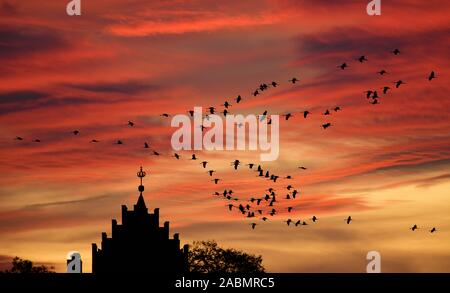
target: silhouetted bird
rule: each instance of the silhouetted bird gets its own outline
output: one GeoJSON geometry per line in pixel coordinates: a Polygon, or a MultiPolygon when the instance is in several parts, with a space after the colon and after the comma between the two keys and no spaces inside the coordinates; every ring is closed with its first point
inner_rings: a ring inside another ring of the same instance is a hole
{"type": "Polygon", "coordinates": [[[400,50],[399,49],[395,49],[391,52],[395,55],[399,55],[400,54],[400,50]]]}
{"type": "Polygon", "coordinates": [[[437,230],[434,226],[430,231],[430,233],[433,233],[437,231],[437,230]]]}
{"type": "Polygon", "coordinates": [[[322,114],[325,115],[330,115],[330,113],[328,109],[322,114]]]}
{"type": "Polygon", "coordinates": [[[291,185],[289,185],[285,188],[288,190],[292,189],[294,187],[291,185]]]}
{"type": "Polygon", "coordinates": [[[192,154],[192,156],[191,160],[197,160],[197,158],[195,154],[192,154]]]}
{"type": "Polygon", "coordinates": [[[304,111],[303,114],[304,118],[307,118],[308,114],[310,114],[310,112],[308,111],[304,111]]]}
{"type": "Polygon", "coordinates": [[[194,114],[194,111],[192,110],[188,110],[190,111],[187,111],[192,118],[194,114]]]}
{"type": "Polygon", "coordinates": [[[124,143],[120,140],[117,140],[116,144],[121,145],[124,143]]]}
{"type": "Polygon", "coordinates": [[[255,228],[257,224],[255,223],[251,223],[252,229],[256,229],[255,228]]]}
{"type": "Polygon", "coordinates": [[[298,220],[295,224],[295,226],[297,226],[301,224],[301,220],[298,220]]]}
{"type": "Polygon", "coordinates": [[[292,176],[290,175],[285,176],[287,177],[283,177],[286,179],[292,179],[292,176]]]}
{"type": "Polygon", "coordinates": [[[415,225],[414,225],[410,228],[413,232],[414,231],[419,228],[418,227],[415,223],[415,225]]]}
{"type": "Polygon", "coordinates": [[[383,75],[387,73],[387,71],[383,69],[384,70],[382,70],[378,72],[377,73],[381,75],[383,75]]]}
{"type": "Polygon", "coordinates": [[[292,197],[295,199],[296,195],[297,195],[298,191],[294,189],[292,193],[292,197]]]}
{"type": "Polygon", "coordinates": [[[166,118],[170,116],[169,114],[165,113],[161,114],[162,117],[166,117],[166,118]]]}
{"type": "Polygon", "coordinates": [[[174,153],[174,157],[178,160],[180,159],[180,155],[176,153],[174,153]]]}
{"type": "Polygon", "coordinates": [[[288,81],[294,84],[299,81],[298,79],[294,77],[295,78],[293,78],[290,80],[288,81]]]}
{"type": "Polygon", "coordinates": [[[304,170],[307,170],[307,168],[303,166],[301,166],[297,168],[304,170]]]}
{"type": "Polygon", "coordinates": [[[303,220],[302,225],[309,225],[304,221],[303,220]]]}
{"type": "Polygon", "coordinates": [[[234,205],[233,204],[229,204],[227,205],[230,211],[231,211],[234,205]]]}
{"type": "Polygon", "coordinates": [[[15,139],[16,140],[22,141],[24,139],[22,137],[18,136],[16,136],[15,139]]]}
{"type": "Polygon", "coordinates": [[[377,91],[374,91],[372,97],[372,99],[376,99],[379,98],[377,91]]]}
{"type": "Polygon", "coordinates": [[[433,70],[428,77],[429,82],[430,81],[435,78],[436,78],[435,72],[433,70]]]}
{"type": "Polygon", "coordinates": [[[238,95],[236,99],[235,98],[236,102],[237,103],[238,103],[242,100],[241,95],[238,95]]]}
{"type": "Polygon", "coordinates": [[[42,141],[39,139],[35,139],[34,142],[39,143],[42,141]]]}
{"type": "Polygon", "coordinates": [[[337,66],[343,70],[347,67],[349,66],[345,63],[344,63],[339,66],[337,66]]]}
{"type": "Polygon", "coordinates": [[[365,62],[363,61],[368,61],[366,57],[363,55],[364,56],[360,56],[357,60],[361,63],[365,62]]]}
{"type": "Polygon", "coordinates": [[[372,103],[371,101],[370,103],[374,105],[377,104],[378,104],[378,100],[377,99],[373,99],[372,103]]]}
{"type": "Polygon", "coordinates": [[[278,84],[276,83],[278,82],[272,81],[271,84],[273,87],[277,87],[278,84]]]}
{"type": "Polygon", "coordinates": [[[406,83],[401,80],[399,80],[393,83],[396,85],[396,89],[397,88],[401,87],[399,86],[406,83]]]}
{"type": "Polygon", "coordinates": [[[206,161],[204,161],[199,164],[202,164],[203,168],[206,168],[206,166],[208,162],[206,161]]]}
{"type": "Polygon", "coordinates": [[[208,172],[211,177],[215,171],[216,170],[211,170],[207,171],[207,174],[208,172]]]}
{"type": "Polygon", "coordinates": [[[95,139],[93,139],[89,142],[94,143],[98,143],[99,141],[95,139]]]}
{"type": "Polygon", "coordinates": [[[227,108],[232,105],[228,102],[226,100],[223,105],[226,109],[227,108]]]}
{"type": "Polygon", "coordinates": [[[351,220],[352,222],[352,217],[351,216],[347,216],[349,217],[346,219],[346,223],[349,224],[350,224],[351,220]]]}
{"type": "Polygon", "coordinates": [[[253,92],[253,96],[257,97],[255,96],[259,95],[259,92],[260,91],[256,90],[253,92]]]}
{"type": "Polygon", "coordinates": [[[284,116],[286,121],[291,117],[293,116],[291,115],[293,114],[289,113],[285,115],[281,115],[284,116]]]}
{"type": "Polygon", "coordinates": [[[294,207],[289,207],[287,208],[288,212],[291,212],[293,208],[294,207]]]}
{"type": "Polygon", "coordinates": [[[214,114],[215,112],[215,107],[209,107],[209,112],[210,114],[214,114]]]}
{"type": "Polygon", "coordinates": [[[132,127],[136,124],[135,123],[131,121],[128,121],[128,125],[132,127]]]}
{"type": "Polygon", "coordinates": [[[161,154],[156,151],[153,151],[153,155],[158,156],[161,154]]]}
{"type": "Polygon", "coordinates": [[[215,184],[219,184],[218,183],[220,179],[216,178],[212,180],[212,182],[213,180],[215,184]]]}
{"type": "Polygon", "coordinates": [[[313,222],[316,222],[318,220],[316,216],[313,216],[312,219],[313,222]]]}
{"type": "Polygon", "coordinates": [[[265,178],[270,178],[269,171],[266,171],[265,178]]]}
{"type": "Polygon", "coordinates": [[[285,221],[287,223],[288,227],[292,221],[293,220],[289,219],[285,221]]]}
{"type": "Polygon", "coordinates": [[[267,217],[263,217],[261,218],[263,221],[267,221],[269,219],[267,217]]]}
{"type": "Polygon", "coordinates": [[[225,109],[220,113],[224,113],[223,114],[226,118],[227,113],[228,115],[228,111],[229,110],[225,109]]]}
{"type": "Polygon", "coordinates": [[[79,130],[75,130],[72,132],[74,135],[77,135],[81,132],[79,130]]]}
{"type": "Polygon", "coordinates": [[[365,90],[366,96],[366,97],[368,100],[371,96],[373,92],[372,90],[367,90],[366,92],[365,90]]]}
{"type": "Polygon", "coordinates": [[[342,109],[338,106],[334,108],[335,113],[336,112],[341,110],[342,109]]]}
{"type": "Polygon", "coordinates": [[[235,170],[237,170],[238,166],[240,165],[240,161],[238,160],[234,160],[236,161],[232,162],[232,166],[233,165],[235,170]]]}
{"type": "Polygon", "coordinates": [[[326,129],[331,126],[331,123],[326,123],[322,125],[323,129],[326,129]]]}
{"type": "Polygon", "coordinates": [[[144,148],[149,148],[149,146],[147,142],[144,142],[144,148]]]}
{"type": "Polygon", "coordinates": [[[387,91],[391,88],[387,86],[385,86],[381,89],[383,90],[383,94],[387,94],[387,91]]]}
{"type": "Polygon", "coordinates": [[[249,167],[249,169],[252,169],[254,165],[253,163],[250,163],[245,165],[249,167]]]}

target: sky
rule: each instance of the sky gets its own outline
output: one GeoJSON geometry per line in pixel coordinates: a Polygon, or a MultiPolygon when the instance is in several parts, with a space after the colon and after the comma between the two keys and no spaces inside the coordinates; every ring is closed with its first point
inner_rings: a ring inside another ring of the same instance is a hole
{"type": "Polygon", "coordinates": [[[146,172],[144,196],[149,209],[160,208],[161,221],[170,221],[172,233],[179,232],[182,243],[214,239],[221,245],[263,256],[263,264],[269,272],[365,272],[368,251],[380,251],[383,272],[450,272],[450,164],[449,33],[448,1],[382,1],[382,16],[367,16],[366,1],[271,1],[152,1],[134,0],[82,1],[82,16],[66,16],[66,1],[0,1],[0,197],[0,268],[7,268],[12,257],[17,256],[64,271],[67,252],[80,250],[85,273],[91,270],[91,243],[100,243],[102,230],[110,233],[111,218],[120,219],[121,204],[132,206],[138,198],[136,173],[141,165],[146,172]],[[170,118],[161,117],[161,113],[182,114],[196,106],[216,106],[231,101],[230,112],[238,114],[278,114],[295,113],[289,121],[280,120],[280,155],[275,162],[260,162],[258,151],[195,151],[196,155],[214,169],[221,180],[216,186],[198,161],[189,161],[192,151],[182,151],[180,161],[172,157],[170,118]],[[226,200],[212,194],[229,188],[241,199],[264,196],[268,187],[275,188],[281,199],[287,192],[286,185],[293,185],[300,193],[296,200],[278,202],[279,213],[265,222],[228,211],[226,200]],[[244,165],[250,162],[261,165],[272,173],[293,178],[273,182],[259,178],[244,165]],[[250,95],[262,82],[278,81],[279,85],[256,97],[250,95]],[[370,104],[363,91],[376,88],[381,96],[377,105],[370,104]],[[302,227],[286,226],[287,218],[306,220],[310,225],[302,227]],[[326,117],[323,112],[337,106],[343,109],[326,117]],[[236,159],[243,162],[236,171],[229,163],[236,159]],[[241,94],[243,101],[237,106],[232,99],[241,94]],[[363,54],[369,60],[361,64],[356,59],[363,54]],[[406,83],[396,90],[394,83],[401,79],[406,83]],[[380,93],[383,86],[392,87],[385,96],[380,93]],[[324,131],[320,126],[327,121],[333,125],[324,131]],[[430,71],[435,71],[437,78],[427,81],[430,71]],[[293,77],[301,79],[295,85],[287,81],[293,77]],[[343,61],[349,65],[344,71],[338,68],[343,61]],[[354,221],[348,225],[344,221],[350,214],[354,221]],[[314,215],[320,219],[315,223],[308,220],[314,215]],[[306,120],[300,112],[311,111],[306,120]],[[376,73],[382,69],[389,72],[382,76],[376,73]],[[414,232],[409,229],[415,224],[420,228],[414,232]],[[144,141],[150,144],[150,150],[143,147],[144,141]],[[156,149],[161,156],[150,155],[156,149]],[[396,47],[400,55],[391,54],[396,47]]]}

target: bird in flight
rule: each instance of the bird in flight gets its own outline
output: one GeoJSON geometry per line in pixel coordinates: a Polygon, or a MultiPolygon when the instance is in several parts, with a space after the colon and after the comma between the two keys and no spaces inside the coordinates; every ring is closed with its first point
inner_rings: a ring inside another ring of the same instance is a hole
{"type": "Polygon", "coordinates": [[[292,221],[293,220],[289,219],[285,221],[287,223],[288,227],[292,221]]]}
{"type": "Polygon", "coordinates": [[[413,231],[416,231],[414,230],[418,229],[418,227],[415,223],[410,229],[413,231]]]}
{"type": "Polygon", "coordinates": [[[316,216],[314,216],[310,219],[314,222],[316,222],[318,220],[316,216]]]}
{"type": "Polygon", "coordinates": [[[132,127],[136,124],[134,122],[130,121],[128,121],[128,125],[131,127],[132,127]]]}
{"type": "Polygon", "coordinates": [[[215,170],[208,170],[207,172],[207,174],[208,172],[211,177],[215,171],[216,172],[215,170]]]}
{"type": "Polygon", "coordinates": [[[322,114],[325,115],[330,115],[330,113],[328,109],[322,114]]]}
{"type": "Polygon", "coordinates": [[[98,143],[99,141],[95,139],[93,139],[89,142],[94,143],[98,143]]]}
{"type": "Polygon", "coordinates": [[[294,84],[300,80],[295,77],[293,77],[293,78],[288,81],[294,84]]]}
{"type": "Polygon", "coordinates": [[[338,106],[334,108],[335,113],[336,112],[341,110],[342,109],[338,106]]]}
{"type": "Polygon", "coordinates": [[[180,159],[180,155],[176,153],[175,152],[173,156],[178,160],[180,159]]]}
{"type": "Polygon", "coordinates": [[[349,224],[350,224],[351,220],[352,222],[352,217],[351,216],[347,216],[349,217],[346,219],[346,223],[349,224]]]}
{"type": "Polygon", "coordinates": [[[378,72],[377,73],[381,75],[383,75],[387,73],[387,71],[383,69],[378,72]]]}
{"type": "Polygon", "coordinates": [[[237,104],[238,103],[242,100],[242,99],[241,95],[238,95],[236,99],[235,98],[237,104]]]}
{"type": "Polygon", "coordinates": [[[360,63],[363,63],[364,61],[368,61],[366,57],[363,55],[361,56],[357,59],[360,63]]]}
{"type": "Polygon", "coordinates": [[[240,161],[238,160],[236,160],[231,163],[234,167],[234,168],[236,171],[239,165],[240,165],[240,161]]]}
{"type": "Polygon", "coordinates": [[[383,94],[387,94],[387,91],[391,88],[387,86],[385,86],[381,89],[383,90],[383,94]]]}
{"type": "Polygon", "coordinates": [[[255,228],[257,224],[256,223],[252,223],[250,224],[252,227],[252,229],[256,229],[255,228]]]}
{"type": "Polygon", "coordinates": [[[219,184],[218,183],[220,179],[216,178],[212,180],[215,184],[219,184]]]}
{"type": "Polygon", "coordinates": [[[164,117],[168,118],[170,115],[166,113],[161,114],[162,117],[164,117]]]}
{"type": "Polygon", "coordinates": [[[395,49],[391,52],[395,55],[399,55],[400,54],[400,50],[399,49],[395,49]]]}
{"type": "Polygon", "coordinates": [[[161,154],[156,151],[153,151],[153,155],[158,156],[161,154]]]}
{"type": "Polygon", "coordinates": [[[278,82],[272,81],[271,84],[273,87],[277,87],[278,84],[276,83],[278,82]]]}
{"type": "Polygon", "coordinates": [[[39,139],[35,139],[34,142],[36,143],[40,143],[42,141],[39,139]]]}
{"type": "Polygon", "coordinates": [[[435,72],[433,70],[428,77],[429,82],[430,81],[435,78],[436,78],[435,72]]]}
{"type": "Polygon", "coordinates": [[[287,113],[287,114],[281,116],[284,116],[286,121],[293,116],[292,115],[291,113],[287,113]]]}
{"type": "Polygon", "coordinates": [[[24,139],[22,137],[18,136],[16,136],[15,140],[23,141],[22,140],[24,139]]]}
{"type": "Polygon", "coordinates": [[[206,168],[206,166],[208,162],[206,161],[204,161],[200,163],[203,167],[204,168],[206,168]]]}
{"type": "Polygon", "coordinates": [[[397,88],[401,87],[399,86],[406,83],[401,80],[399,80],[393,83],[396,85],[396,89],[397,88]]]}
{"type": "Polygon", "coordinates": [[[293,208],[294,207],[289,207],[287,208],[288,212],[291,212],[293,208]]]}
{"type": "Polygon", "coordinates": [[[254,165],[253,163],[250,163],[245,165],[249,167],[249,169],[252,169],[254,165]]]}
{"type": "Polygon", "coordinates": [[[75,130],[72,132],[74,135],[77,135],[81,132],[79,130],[75,130]]]}
{"type": "Polygon", "coordinates": [[[144,142],[144,148],[149,148],[149,146],[147,142],[144,142]]]}
{"type": "Polygon", "coordinates": [[[437,231],[437,230],[434,226],[430,231],[430,233],[433,233],[437,231]]]}
{"type": "Polygon", "coordinates": [[[374,105],[377,104],[378,104],[378,100],[377,99],[373,99],[372,103],[371,101],[370,103],[374,105]]]}
{"type": "Polygon", "coordinates": [[[337,66],[343,70],[349,66],[344,62],[345,63],[342,63],[341,65],[337,66]]]}
{"type": "Polygon", "coordinates": [[[373,92],[372,90],[367,90],[366,92],[365,90],[366,96],[367,99],[371,98],[371,96],[373,92]]]}
{"type": "Polygon", "coordinates": [[[257,97],[255,96],[259,95],[259,92],[260,91],[256,90],[253,92],[253,96],[257,97]]]}
{"type": "Polygon", "coordinates": [[[192,154],[192,156],[191,160],[197,160],[197,158],[195,154],[192,154]]]}
{"type": "Polygon", "coordinates": [[[117,140],[116,144],[121,145],[124,143],[120,140],[117,140]]]}
{"type": "Polygon", "coordinates": [[[304,118],[307,118],[308,114],[310,114],[310,112],[308,111],[304,111],[303,114],[304,118]]]}
{"type": "Polygon", "coordinates": [[[331,123],[326,123],[322,125],[323,129],[326,129],[331,126],[331,123]]]}

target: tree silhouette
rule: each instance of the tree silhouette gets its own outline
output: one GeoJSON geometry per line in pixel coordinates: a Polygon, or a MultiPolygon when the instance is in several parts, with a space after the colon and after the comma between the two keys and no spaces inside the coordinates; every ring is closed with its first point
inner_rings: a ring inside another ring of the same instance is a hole
{"type": "Polygon", "coordinates": [[[53,273],[53,267],[49,268],[43,265],[38,266],[34,266],[32,261],[28,260],[22,259],[17,256],[13,258],[12,263],[12,268],[9,270],[4,271],[7,273],[53,273]]]}
{"type": "Polygon", "coordinates": [[[264,268],[262,264],[262,257],[245,253],[245,252],[233,249],[226,249],[219,247],[217,243],[213,240],[208,241],[195,241],[189,251],[188,260],[190,272],[199,273],[255,273],[264,272],[264,268]]]}

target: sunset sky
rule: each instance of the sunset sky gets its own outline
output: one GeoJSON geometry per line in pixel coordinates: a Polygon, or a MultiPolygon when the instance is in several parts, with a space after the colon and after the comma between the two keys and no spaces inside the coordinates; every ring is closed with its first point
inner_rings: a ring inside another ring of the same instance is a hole
{"type": "Polygon", "coordinates": [[[12,257],[17,256],[53,266],[59,271],[65,271],[65,255],[74,249],[81,252],[84,272],[91,271],[91,242],[100,243],[102,231],[110,232],[112,218],[120,219],[121,204],[132,206],[138,198],[136,173],[141,165],[146,172],[144,196],[149,209],[160,207],[161,221],[170,220],[172,233],[179,232],[182,243],[212,239],[225,247],[232,247],[263,256],[263,264],[269,272],[366,272],[366,252],[373,250],[381,252],[383,272],[450,272],[450,105],[449,90],[450,22],[448,1],[394,0],[382,1],[382,16],[371,17],[365,12],[368,1],[288,0],[208,1],[82,0],[82,16],[68,17],[66,13],[67,0],[0,1],[0,269],[7,268],[12,257]],[[161,117],[161,113],[184,114],[195,106],[218,106],[227,100],[232,103],[230,112],[242,114],[278,114],[295,113],[292,119],[280,121],[280,157],[274,162],[259,162],[260,151],[195,151],[200,160],[207,160],[222,181],[215,185],[198,161],[189,161],[192,151],[182,151],[180,161],[172,157],[170,118],[161,117]],[[240,199],[264,196],[267,188],[274,186],[280,199],[286,195],[289,183],[301,192],[297,200],[278,202],[279,214],[265,222],[228,211],[226,199],[214,196],[213,192],[231,188],[240,199]],[[251,161],[281,176],[292,175],[293,180],[281,179],[275,183],[259,178],[244,165],[251,161]],[[288,227],[284,221],[289,218],[309,221],[314,214],[320,220],[305,227],[288,227]],[[276,81],[280,84],[255,98],[251,94],[262,82],[276,81]],[[363,92],[375,88],[381,96],[378,105],[370,105],[363,92]],[[337,106],[343,110],[326,117],[323,112],[337,106]],[[235,171],[229,163],[237,158],[244,164],[235,171]],[[355,59],[364,54],[369,61],[361,64],[355,59]],[[386,96],[380,93],[384,85],[392,88],[386,96]],[[396,90],[394,82],[400,79],[406,83],[396,90]],[[430,81],[426,78],[434,70],[438,78],[430,81]],[[244,100],[237,105],[233,100],[239,93],[244,100]],[[324,131],[320,125],[330,121],[333,125],[324,131]],[[300,112],[309,110],[312,114],[305,120],[300,112]],[[301,80],[294,85],[287,81],[295,76],[301,80]],[[350,214],[354,220],[349,226],[344,221],[350,214]],[[337,67],[344,62],[350,65],[344,71],[337,67]],[[391,53],[396,47],[402,52],[397,56],[391,53]],[[151,155],[151,149],[160,152],[160,157],[151,155]],[[376,73],[382,69],[388,72],[384,77],[376,73]],[[414,233],[409,228],[415,224],[420,227],[414,233]],[[256,229],[251,229],[250,222],[258,222],[256,229]],[[295,207],[291,214],[285,210],[288,206],[295,207]],[[135,123],[134,128],[127,125],[129,119],[135,123]]]}

